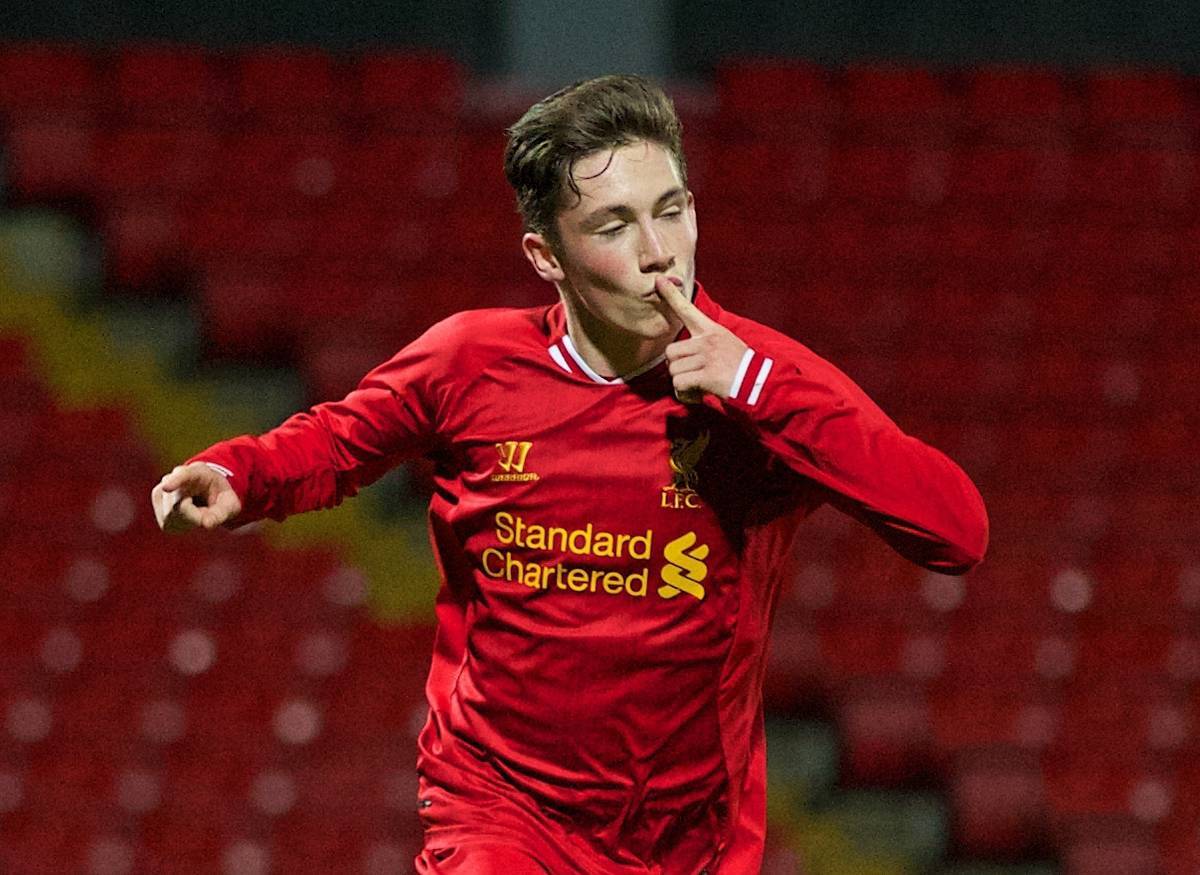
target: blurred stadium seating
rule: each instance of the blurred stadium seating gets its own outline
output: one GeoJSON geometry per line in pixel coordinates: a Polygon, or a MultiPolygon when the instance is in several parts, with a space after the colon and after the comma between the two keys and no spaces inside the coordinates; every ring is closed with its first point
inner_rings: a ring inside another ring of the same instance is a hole
{"type": "MultiPolygon", "coordinates": [[[[701,219],[700,278],[724,304],[788,332],[845,368],[908,431],[949,452],[981,486],[993,519],[989,560],[965,580],[920,572],[829,510],[814,517],[777,610],[766,708],[779,719],[824,716],[837,726],[840,787],[940,790],[949,809],[950,851],[959,860],[1059,860],[1066,875],[1182,875],[1200,870],[1200,459],[1194,437],[1200,427],[1200,229],[1196,81],[1171,74],[1109,69],[1075,74],[1015,66],[951,72],[862,64],[843,69],[741,58],[718,68],[712,111],[690,119],[685,138],[701,219]]],[[[417,847],[411,749],[430,643],[427,628],[380,628],[356,616],[356,577],[332,554],[279,557],[255,536],[198,545],[161,540],[141,505],[158,472],[140,435],[120,410],[60,411],[21,336],[0,337],[0,569],[0,861],[13,873],[88,871],[225,872],[327,872],[398,871],[417,847]]],[[[265,49],[218,55],[184,47],[130,46],[102,55],[71,46],[0,46],[0,109],[10,202],[82,209],[102,235],[111,298],[190,300],[212,359],[290,363],[301,370],[313,401],[333,397],[435,319],[464,307],[549,302],[513,245],[518,227],[500,171],[501,126],[466,112],[464,72],[446,58],[418,53],[351,57],[265,49]]],[[[802,781],[775,760],[774,793],[807,799],[802,781]]],[[[802,809],[773,809],[780,836],[802,809]]]]}

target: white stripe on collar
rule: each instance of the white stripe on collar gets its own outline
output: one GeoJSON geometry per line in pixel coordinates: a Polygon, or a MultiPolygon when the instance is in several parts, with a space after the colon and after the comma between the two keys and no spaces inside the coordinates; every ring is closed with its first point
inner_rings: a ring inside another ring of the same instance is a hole
{"type": "Polygon", "coordinates": [[[563,355],[557,344],[550,346],[549,349],[549,354],[559,367],[568,373],[571,373],[571,369],[563,355]]]}
{"type": "Polygon", "coordinates": [[[666,359],[665,353],[646,363],[633,371],[610,380],[599,375],[586,363],[575,347],[569,335],[564,333],[562,343],[575,362],[586,375],[596,383],[607,385],[611,385],[624,383],[652,369],[666,359]]]}

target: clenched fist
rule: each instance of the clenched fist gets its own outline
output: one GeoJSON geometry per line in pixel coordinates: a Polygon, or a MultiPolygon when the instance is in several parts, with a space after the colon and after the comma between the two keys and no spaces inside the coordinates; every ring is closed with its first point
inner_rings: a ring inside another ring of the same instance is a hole
{"type": "Polygon", "coordinates": [[[655,289],[659,296],[681,320],[691,337],[671,343],[665,350],[676,396],[685,403],[698,403],[706,392],[726,400],[748,347],[730,331],[705,314],[686,298],[679,287],[666,277],[660,276],[655,279],[655,289]]]}
{"type": "Polygon", "coordinates": [[[213,529],[233,519],[242,511],[241,501],[225,476],[215,469],[201,462],[176,467],[153,488],[151,496],[157,523],[162,531],[183,531],[195,528],[213,529]]]}

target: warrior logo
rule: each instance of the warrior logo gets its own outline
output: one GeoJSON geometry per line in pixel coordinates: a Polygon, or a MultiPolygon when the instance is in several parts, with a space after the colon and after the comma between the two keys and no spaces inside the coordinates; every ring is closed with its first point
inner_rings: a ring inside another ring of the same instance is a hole
{"type": "Polygon", "coordinates": [[[491,474],[491,480],[499,482],[514,481],[531,481],[540,479],[538,474],[531,472],[525,472],[526,459],[532,446],[532,441],[509,441],[494,444],[499,455],[499,465],[503,472],[491,474]]]}

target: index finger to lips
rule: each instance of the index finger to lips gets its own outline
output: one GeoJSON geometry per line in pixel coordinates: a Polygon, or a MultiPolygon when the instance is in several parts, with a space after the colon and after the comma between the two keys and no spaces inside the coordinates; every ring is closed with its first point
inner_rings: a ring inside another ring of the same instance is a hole
{"type": "Polygon", "coordinates": [[[655,290],[681,320],[686,328],[693,333],[707,325],[707,317],[690,301],[685,297],[680,287],[668,277],[658,276],[655,280],[655,290]]]}

